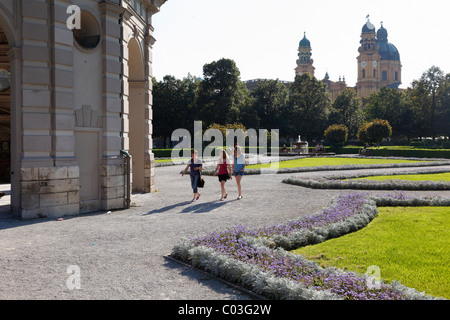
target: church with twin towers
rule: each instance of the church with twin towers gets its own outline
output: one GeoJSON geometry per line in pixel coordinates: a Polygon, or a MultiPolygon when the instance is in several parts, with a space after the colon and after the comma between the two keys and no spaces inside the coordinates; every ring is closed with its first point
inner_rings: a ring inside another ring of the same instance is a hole
{"type": "MultiPolygon", "coordinates": [[[[358,49],[359,54],[357,57],[357,82],[354,88],[359,98],[364,98],[383,87],[386,87],[398,89],[401,84],[401,73],[402,67],[399,52],[395,46],[388,41],[388,30],[383,25],[383,21],[378,31],[370,21],[368,16],[367,21],[362,28],[361,35],[360,45],[358,49]]],[[[314,60],[312,58],[312,48],[311,43],[307,38],[305,33],[303,38],[299,44],[297,66],[294,74],[299,75],[306,73],[315,76],[314,60]]],[[[340,77],[338,81],[331,81],[327,72],[322,82],[326,83],[328,87],[328,91],[334,101],[339,94],[348,87],[344,77],[340,77]]]]}

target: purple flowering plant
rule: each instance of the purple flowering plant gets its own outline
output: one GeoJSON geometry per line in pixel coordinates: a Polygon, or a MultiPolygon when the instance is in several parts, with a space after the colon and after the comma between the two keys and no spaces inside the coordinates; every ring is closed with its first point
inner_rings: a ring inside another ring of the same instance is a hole
{"type": "MultiPolygon", "coordinates": [[[[212,249],[219,255],[242,263],[247,266],[256,267],[264,273],[280,278],[289,280],[309,290],[328,293],[341,299],[352,300],[390,300],[429,299],[421,293],[417,294],[413,289],[405,288],[397,283],[390,284],[382,283],[375,288],[367,285],[367,276],[331,268],[323,268],[301,256],[285,251],[293,249],[283,245],[283,241],[277,241],[280,237],[285,240],[295,235],[303,239],[296,246],[306,245],[324,241],[334,236],[331,231],[337,225],[345,226],[340,235],[354,231],[362,227],[347,227],[345,223],[358,224],[359,215],[366,226],[377,213],[376,203],[369,194],[363,192],[341,195],[328,207],[323,209],[320,213],[290,221],[279,225],[251,228],[241,225],[189,240],[190,246],[200,248],[204,247],[212,249]],[[411,289],[414,293],[410,294],[411,289]]],[[[374,197],[379,200],[384,199],[399,201],[410,201],[411,197],[396,191],[390,194],[379,195],[374,197]]],[[[174,253],[174,257],[189,261],[187,257],[174,253]]],[[[227,268],[222,264],[218,264],[218,268],[227,268]]],[[[217,272],[222,275],[227,272],[217,272]]]]}

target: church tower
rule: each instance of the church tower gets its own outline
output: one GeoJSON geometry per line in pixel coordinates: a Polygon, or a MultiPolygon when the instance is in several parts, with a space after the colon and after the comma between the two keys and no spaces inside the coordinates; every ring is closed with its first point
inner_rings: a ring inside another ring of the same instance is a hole
{"type": "Polygon", "coordinates": [[[305,31],[304,37],[300,42],[298,52],[299,50],[299,55],[298,53],[299,58],[297,61],[297,66],[295,70],[295,74],[297,75],[301,75],[302,74],[307,73],[311,75],[311,77],[314,77],[315,68],[313,65],[313,59],[311,59],[312,54],[311,51],[312,51],[310,42],[306,37],[306,33],[305,31]]]}
{"type": "Polygon", "coordinates": [[[367,18],[367,23],[363,26],[362,31],[358,58],[357,56],[358,66],[358,74],[356,88],[358,96],[362,98],[367,96],[379,89],[380,70],[380,66],[379,62],[381,57],[378,52],[379,48],[377,44],[375,27],[367,18]]]}
{"type": "Polygon", "coordinates": [[[381,27],[377,33],[377,45],[379,48],[378,52],[380,56],[380,87],[388,87],[397,89],[401,83],[401,70],[402,66],[400,60],[400,56],[399,52],[396,47],[392,44],[388,42],[388,34],[387,30],[383,27],[383,23],[381,23],[381,27]]]}
{"type": "Polygon", "coordinates": [[[376,32],[373,24],[367,18],[367,23],[363,26],[362,31],[358,58],[357,56],[358,66],[358,75],[356,87],[357,93],[360,98],[366,97],[383,87],[388,87],[398,89],[401,83],[401,65],[399,52],[395,46],[388,42],[388,33],[381,22],[381,28],[376,32]]]}

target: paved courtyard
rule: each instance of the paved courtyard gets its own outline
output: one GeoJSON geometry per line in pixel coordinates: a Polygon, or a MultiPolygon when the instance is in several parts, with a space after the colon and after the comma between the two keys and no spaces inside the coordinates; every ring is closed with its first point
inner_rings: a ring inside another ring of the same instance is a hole
{"type": "MultiPolygon", "coordinates": [[[[229,199],[220,202],[220,186],[216,177],[205,177],[206,186],[199,201],[191,203],[192,194],[188,175],[181,177],[179,173],[183,166],[157,167],[157,192],[150,194],[134,195],[132,209],[110,213],[102,212],[74,217],[67,217],[60,221],[56,219],[14,220],[0,213],[0,299],[163,299],[229,300],[250,299],[250,296],[213,278],[167,259],[174,244],[182,237],[193,237],[240,224],[259,226],[281,223],[287,220],[316,212],[328,205],[333,197],[339,194],[353,192],[348,190],[315,190],[280,183],[287,175],[275,175],[243,176],[243,200],[237,200],[237,190],[234,180],[227,183],[229,199]],[[80,268],[80,289],[71,290],[67,288],[68,267],[74,265],[80,268]]],[[[420,194],[450,197],[450,191],[427,191],[420,194]]],[[[295,174],[307,176],[320,176],[338,173],[334,172],[312,172],[295,174]]],[[[339,172],[353,174],[356,170],[339,172]]],[[[415,168],[403,168],[403,172],[415,168]]],[[[374,172],[387,169],[373,169],[374,172]]]]}

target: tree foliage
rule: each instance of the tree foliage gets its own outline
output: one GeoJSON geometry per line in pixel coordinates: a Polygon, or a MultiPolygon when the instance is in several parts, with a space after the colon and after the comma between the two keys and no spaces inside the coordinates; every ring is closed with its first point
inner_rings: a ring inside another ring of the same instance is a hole
{"type": "Polygon", "coordinates": [[[387,120],[379,119],[375,119],[367,125],[365,129],[366,133],[366,135],[369,141],[374,141],[379,145],[383,139],[388,138],[392,135],[392,128],[387,120]]]}
{"type": "Polygon", "coordinates": [[[324,135],[326,141],[327,141],[333,145],[339,145],[343,144],[347,141],[348,137],[348,128],[344,125],[339,125],[335,124],[330,126],[325,130],[324,135]]]}
{"type": "Polygon", "coordinates": [[[161,137],[167,140],[175,129],[182,128],[191,128],[192,124],[196,117],[196,100],[199,80],[189,75],[181,81],[170,75],[164,77],[162,81],[153,80],[153,117],[158,120],[153,122],[153,135],[157,137],[161,137]]]}
{"type": "Polygon", "coordinates": [[[291,109],[291,127],[290,134],[293,136],[301,135],[306,137],[310,141],[317,138],[321,138],[327,125],[329,112],[331,105],[331,100],[326,88],[325,84],[306,73],[301,75],[297,75],[294,81],[290,87],[289,106],[291,109]]]}
{"type": "Polygon", "coordinates": [[[283,127],[285,120],[285,115],[288,98],[288,89],[285,84],[284,84],[278,80],[260,80],[257,87],[251,92],[252,102],[250,105],[256,120],[252,128],[259,129],[277,129],[283,127]]]}
{"type": "Polygon", "coordinates": [[[175,129],[184,128],[193,131],[193,122],[197,120],[202,121],[205,129],[213,125],[226,127],[231,124],[241,124],[247,128],[257,129],[279,129],[280,137],[291,138],[300,135],[309,141],[322,138],[327,127],[331,125],[344,125],[348,130],[348,138],[355,138],[368,143],[375,143],[381,141],[367,135],[368,124],[377,119],[385,119],[391,128],[392,136],[397,139],[401,138],[406,143],[413,138],[450,136],[450,74],[446,74],[435,65],[426,71],[405,90],[399,90],[385,87],[361,101],[353,88],[347,88],[332,102],[325,83],[307,74],[297,75],[289,86],[278,80],[260,80],[256,89],[250,92],[240,78],[240,72],[233,60],[223,58],[204,65],[203,80],[189,75],[181,81],[172,76],[165,76],[162,81],[153,80],[153,114],[154,136],[167,139],[175,129]]]}
{"type": "Polygon", "coordinates": [[[224,125],[230,123],[239,122],[241,109],[247,101],[249,96],[248,90],[240,79],[240,72],[233,60],[223,58],[217,61],[204,65],[203,70],[203,80],[200,84],[198,102],[199,107],[202,119],[208,126],[213,123],[224,125]]]}
{"type": "Polygon", "coordinates": [[[358,128],[363,124],[365,117],[361,108],[361,100],[357,95],[355,89],[347,88],[339,94],[335,100],[332,105],[330,114],[329,119],[329,124],[342,124],[348,128],[348,132],[350,137],[356,137],[358,128]]]}

